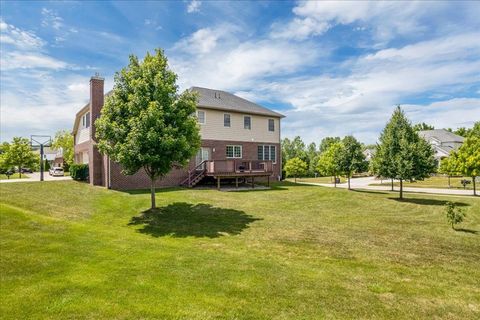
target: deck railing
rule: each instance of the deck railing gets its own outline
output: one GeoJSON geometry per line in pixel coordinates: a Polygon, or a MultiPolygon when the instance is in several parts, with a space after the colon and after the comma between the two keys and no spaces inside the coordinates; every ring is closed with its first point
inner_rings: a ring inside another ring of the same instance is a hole
{"type": "Polygon", "coordinates": [[[234,173],[238,174],[247,173],[269,173],[273,172],[273,165],[272,161],[254,160],[242,160],[231,159],[227,160],[209,160],[205,161],[205,168],[207,174],[234,173]]]}

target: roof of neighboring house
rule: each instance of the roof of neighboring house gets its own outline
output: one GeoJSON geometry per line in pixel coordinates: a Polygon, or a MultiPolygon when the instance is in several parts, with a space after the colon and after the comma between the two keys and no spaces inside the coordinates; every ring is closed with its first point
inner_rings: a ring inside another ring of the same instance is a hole
{"type": "Polygon", "coordinates": [[[464,141],[464,138],[449,131],[444,129],[433,129],[435,130],[431,130],[419,131],[418,133],[421,137],[427,140],[431,138],[435,138],[436,139],[442,143],[449,142],[460,142],[460,143],[464,141]]]}
{"type": "Polygon", "coordinates": [[[198,87],[192,87],[189,89],[199,93],[199,97],[198,106],[213,109],[236,112],[261,115],[282,118],[285,116],[281,114],[266,108],[235,95],[224,91],[198,87]]]}

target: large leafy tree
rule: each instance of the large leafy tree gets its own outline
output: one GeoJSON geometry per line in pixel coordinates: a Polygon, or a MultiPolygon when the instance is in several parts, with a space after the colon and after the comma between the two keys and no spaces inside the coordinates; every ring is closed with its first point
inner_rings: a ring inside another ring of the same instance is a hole
{"type": "Polygon", "coordinates": [[[356,173],[366,171],[368,167],[368,163],[365,159],[365,156],[362,151],[362,147],[361,143],[352,136],[347,136],[342,140],[343,146],[343,152],[341,162],[341,171],[347,176],[348,182],[348,188],[350,191],[350,180],[353,174],[356,173]]]}
{"type": "Polygon", "coordinates": [[[457,170],[461,173],[472,178],[473,187],[474,191],[474,195],[476,195],[476,177],[480,176],[480,136],[471,136],[466,139],[462,145],[458,150],[456,164],[457,162],[457,170]]]}
{"type": "Polygon", "coordinates": [[[342,141],[340,137],[326,137],[322,139],[319,146],[319,152],[322,153],[326,151],[333,143],[342,141]]]}
{"type": "Polygon", "coordinates": [[[389,122],[381,133],[380,140],[374,159],[373,167],[377,174],[392,179],[398,179],[400,182],[400,198],[403,199],[403,180],[421,180],[427,177],[435,170],[436,166],[433,149],[424,139],[420,138],[409,122],[399,105],[395,110],[389,122]]]}
{"type": "Polygon", "coordinates": [[[429,130],[433,130],[435,129],[434,126],[426,124],[427,123],[421,122],[423,123],[418,123],[413,126],[413,129],[416,131],[429,130]]]}
{"type": "Polygon", "coordinates": [[[116,74],[113,92],[106,100],[99,119],[95,123],[99,150],[103,153],[109,155],[111,159],[121,164],[123,173],[129,176],[143,169],[150,178],[151,182],[151,207],[155,209],[155,182],[169,172],[173,166],[184,166],[200,148],[200,137],[198,124],[194,116],[196,110],[197,98],[196,93],[189,91],[179,93],[177,83],[177,75],[169,69],[167,59],[162,50],[156,49],[154,56],[148,53],[142,62],[135,56],[131,54],[129,65],[116,74]]]}
{"type": "Polygon", "coordinates": [[[21,168],[28,167],[36,167],[40,160],[37,154],[32,151],[30,143],[28,139],[19,137],[14,137],[11,144],[5,143],[2,146],[2,166],[7,167],[11,167],[15,166],[18,168],[20,178],[22,174],[21,168]]]}
{"type": "Polygon", "coordinates": [[[342,142],[333,142],[326,151],[320,154],[317,166],[317,169],[321,175],[326,176],[334,176],[334,184],[336,188],[336,178],[343,173],[342,161],[345,152],[345,148],[342,142]]]}
{"type": "Polygon", "coordinates": [[[282,161],[285,165],[287,161],[293,158],[299,158],[306,162],[307,162],[308,158],[307,154],[305,150],[305,144],[300,137],[301,136],[297,136],[292,140],[287,138],[283,139],[281,143],[282,147],[282,161]]]}
{"type": "Polygon", "coordinates": [[[70,132],[66,130],[56,132],[52,145],[53,149],[62,150],[64,166],[67,171],[69,167],[74,161],[74,137],[70,132]]]}
{"type": "Polygon", "coordinates": [[[307,171],[309,176],[313,176],[315,174],[316,168],[318,161],[318,153],[316,145],[313,141],[312,143],[311,142],[307,147],[306,152],[308,161],[307,166],[308,164],[308,171],[307,171]]]}
{"type": "Polygon", "coordinates": [[[306,175],[307,169],[307,163],[300,159],[300,158],[296,157],[296,158],[289,159],[285,165],[285,170],[288,177],[294,177],[296,184],[297,178],[297,177],[306,175]]]}

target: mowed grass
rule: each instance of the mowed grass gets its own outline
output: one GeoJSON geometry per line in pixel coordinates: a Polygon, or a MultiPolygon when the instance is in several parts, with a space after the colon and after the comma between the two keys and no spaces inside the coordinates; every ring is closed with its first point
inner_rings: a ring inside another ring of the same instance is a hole
{"type": "MultiPolygon", "coordinates": [[[[429,178],[422,180],[412,182],[406,181],[404,182],[404,186],[408,187],[429,188],[438,188],[449,189],[449,180],[447,176],[434,176],[429,178]]],[[[464,189],[463,185],[461,183],[462,180],[469,180],[471,184],[467,184],[465,188],[466,189],[473,190],[472,177],[450,177],[450,188],[459,189],[464,189]]],[[[391,182],[388,180],[383,180],[382,184],[381,182],[377,183],[371,185],[387,186],[391,186],[391,182]]],[[[394,186],[399,186],[399,182],[394,182],[394,186]]]]}
{"type": "Polygon", "coordinates": [[[304,185],[280,184],[271,190],[236,192],[209,190],[166,189],[157,193],[159,211],[142,213],[149,205],[149,194],[116,192],[71,181],[1,184],[1,260],[0,313],[3,319],[33,318],[38,319],[108,319],[308,319],[331,318],[351,319],[366,318],[410,319],[419,318],[479,319],[480,312],[480,200],[472,197],[448,197],[406,194],[406,201],[398,201],[395,193],[360,192],[304,185]],[[450,199],[467,211],[467,217],[459,232],[452,230],[446,221],[442,206],[450,199]]]}
{"type": "Polygon", "coordinates": [[[24,174],[21,175],[21,178],[19,173],[15,173],[9,176],[9,177],[5,174],[0,174],[0,180],[15,179],[26,178],[30,178],[24,174]]]}

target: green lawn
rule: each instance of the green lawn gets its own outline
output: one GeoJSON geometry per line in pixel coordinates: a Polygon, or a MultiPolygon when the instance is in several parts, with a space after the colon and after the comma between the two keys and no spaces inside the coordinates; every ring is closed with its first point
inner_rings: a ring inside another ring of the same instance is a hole
{"type": "Polygon", "coordinates": [[[480,319],[480,199],[407,194],[406,201],[398,201],[396,193],[354,191],[284,183],[271,190],[234,192],[221,192],[214,190],[167,189],[157,193],[158,212],[141,214],[149,205],[149,194],[116,192],[71,181],[1,184],[0,285],[0,313],[3,319],[112,319],[314,319],[325,318],[356,319],[412,319],[421,318],[480,319]],[[442,207],[447,200],[452,200],[468,212],[459,232],[452,230],[446,222],[442,207]]]}
{"type": "MultiPolygon", "coordinates": [[[[10,179],[29,178],[29,177],[24,174],[20,175],[22,176],[20,177],[19,173],[15,173],[11,175],[10,174],[10,179]]],[[[5,180],[9,179],[8,176],[4,174],[0,174],[0,180],[5,180]]]]}
{"type": "MultiPolygon", "coordinates": [[[[330,184],[328,183],[334,184],[333,179],[333,177],[319,177],[313,178],[315,177],[310,177],[308,178],[297,178],[297,182],[304,182],[319,183],[330,184]]],[[[340,179],[340,183],[342,183],[346,182],[346,179],[343,177],[339,177],[340,179]]],[[[293,182],[294,179],[290,178],[288,179],[293,182]]]]}
{"type": "MultiPolygon", "coordinates": [[[[445,189],[449,188],[448,177],[444,176],[434,176],[421,181],[409,182],[404,182],[404,186],[408,187],[429,188],[441,188],[445,189]]],[[[461,184],[461,180],[465,179],[471,181],[472,181],[472,177],[450,177],[450,188],[460,189],[464,189],[463,185],[461,184]]],[[[391,182],[388,180],[383,180],[383,183],[376,183],[371,185],[386,186],[391,186],[391,182]]],[[[466,189],[473,190],[472,182],[466,186],[466,189]]],[[[399,186],[398,181],[393,185],[399,186]]]]}

